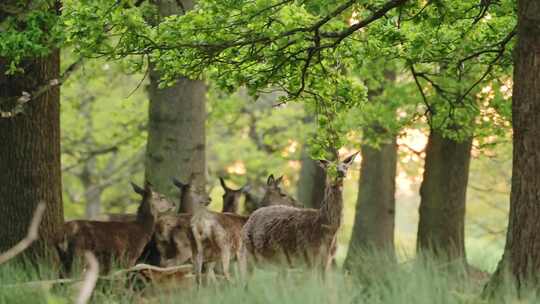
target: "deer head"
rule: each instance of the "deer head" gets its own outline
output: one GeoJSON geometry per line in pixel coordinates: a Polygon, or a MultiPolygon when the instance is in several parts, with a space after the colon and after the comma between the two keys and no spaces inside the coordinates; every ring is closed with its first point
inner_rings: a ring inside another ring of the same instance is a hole
{"type": "Polygon", "coordinates": [[[159,206],[165,206],[171,204],[162,196],[154,196],[155,192],[152,190],[152,186],[150,182],[145,181],[144,188],[139,187],[135,183],[131,182],[131,184],[135,192],[136,192],[142,196],[142,200],[137,212],[137,219],[139,220],[146,221],[151,219],[153,224],[156,220],[159,213],[159,206]]]}
{"type": "MultiPolygon", "coordinates": [[[[172,211],[175,209],[175,204],[170,201],[163,195],[157,192],[152,190],[149,182],[149,185],[151,201],[155,208],[158,213],[162,213],[172,211]]],[[[134,192],[139,194],[143,199],[147,191],[145,189],[132,182],[131,183],[134,192]]]]}
{"type": "Polygon", "coordinates": [[[292,206],[297,204],[295,200],[287,194],[281,189],[280,185],[283,180],[283,176],[275,179],[272,173],[268,178],[265,193],[263,198],[261,201],[261,206],[278,205],[288,205],[292,206]]]}
{"type": "Polygon", "coordinates": [[[227,186],[224,179],[221,177],[219,177],[220,183],[224,191],[223,198],[223,205],[222,212],[228,212],[237,213],[238,209],[238,203],[242,194],[249,190],[249,186],[247,184],[239,189],[233,189],[227,186]]]}
{"type": "Polygon", "coordinates": [[[336,163],[326,160],[317,160],[318,163],[326,172],[333,171],[334,174],[327,174],[329,177],[334,176],[336,181],[342,181],[346,175],[348,170],[353,163],[355,158],[359,152],[357,152],[347,157],[342,161],[336,163]]]}
{"type": "Polygon", "coordinates": [[[192,207],[207,206],[210,204],[211,200],[210,196],[203,191],[198,191],[189,183],[183,183],[176,178],[172,179],[174,185],[180,190],[180,204],[183,205],[192,207]]]}

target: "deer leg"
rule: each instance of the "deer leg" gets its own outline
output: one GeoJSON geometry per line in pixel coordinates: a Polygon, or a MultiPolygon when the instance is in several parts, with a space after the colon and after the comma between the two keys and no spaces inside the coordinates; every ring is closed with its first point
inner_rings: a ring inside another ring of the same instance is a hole
{"type": "Polygon", "coordinates": [[[217,280],[215,272],[215,267],[216,263],[214,262],[208,262],[206,263],[207,279],[207,283],[208,285],[211,281],[212,284],[216,284],[217,282],[217,280]]]}
{"type": "Polygon", "coordinates": [[[221,262],[225,278],[229,283],[231,280],[229,271],[230,265],[231,252],[230,247],[225,244],[226,245],[222,247],[221,254],[221,262]]]}
{"type": "Polygon", "coordinates": [[[201,238],[201,235],[197,233],[196,234],[194,230],[195,250],[194,254],[191,255],[194,256],[194,264],[196,276],[196,278],[198,285],[201,285],[202,281],[201,275],[202,275],[203,253],[203,246],[201,238]]]}
{"type": "Polygon", "coordinates": [[[241,280],[244,281],[247,279],[247,248],[245,244],[241,243],[240,248],[237,252],[238,268],[241,280]]]}

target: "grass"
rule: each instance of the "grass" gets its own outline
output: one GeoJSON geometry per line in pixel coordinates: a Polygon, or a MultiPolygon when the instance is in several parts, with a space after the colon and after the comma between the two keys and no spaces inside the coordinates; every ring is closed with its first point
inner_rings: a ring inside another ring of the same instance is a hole
{"type": "MultiPolygon", "coordinates": [[[[382,253],[364,255],[354,265],[350,274],[339,271],[331,272],[324,281],[317,275],[309,271],[294,271],[286,273],[269,270],[256,270],[246,286],[243,282],[224,283],[198,288],[178,285],[159,286],[149,286],[141,291],[134,291],[128,288],[130,282],[125,278],[114,280],[100,280],[93,296],[92,303],[185,303],[196,304],[281,303],[285,304],[302,303],[329,303],[333,304],[356,303],[382,304],[399,303],[429,304],[440,303],[448,304],[499,303],[536,303],[540,300],[535,293],[529,293],[518,300],[514,291],[506,285],[502,287],[500,295],[496,299],[486,300],[480,297],[484,282],[468,277],[463,270],[458,267],[451,270],[438,264],[434,260],[427,258],[406,260],[394,263],[382,253]]],[[[12,285],[26,282],[54,278],[58,270],[42,265],[38,267],[13,263],[0,266],[0,303],[71,303],[77,288],[71,284],[49,288],[24,285],[12,285]]]]}

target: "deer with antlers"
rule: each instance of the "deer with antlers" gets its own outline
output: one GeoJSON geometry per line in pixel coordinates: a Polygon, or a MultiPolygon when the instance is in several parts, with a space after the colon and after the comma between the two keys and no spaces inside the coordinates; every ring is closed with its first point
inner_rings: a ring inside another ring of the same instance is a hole
{"type": "Polygon", "coordinates": [[[56,245],[65,273],[70,274],[73,261],[76,257],[81,257],[84,251],[91,251],[96,255],[105,273],[109,272],[114,258],[122,267],[129,267],[133,266],[152,236],[154,232],[159,210],[170,203],[153,191],[149,182],[145,182],[144,189],[132,183],[134,190],[142,195],[142,199],[138,209],[136,219],[132,221],[120,222],[113,222],[78,220],[66,222],[63,227],[63,233],[60,241],[56,245]]]}
{"type": "Polygon", "coordinates": [[[242,247],[240,257],[241,270],[245,272],[248,259],[256,263],[261,259],[274,262],[285,263],[290,267],[302,260],[309,267],[321,267],[323,273],[330,267],[336,245],[336,236],[341,223],[343,204],[342,190],[343,180],[357,153],[356,153],[335,164],[325,160],[318,161],[320,165],[326,169],[333,166],[335,174],[328,174],[325,189],[325,194],[320,209],[307,209],[281,205],[269,206],[258,209],[252,214],[242,230],[242,247]]]}

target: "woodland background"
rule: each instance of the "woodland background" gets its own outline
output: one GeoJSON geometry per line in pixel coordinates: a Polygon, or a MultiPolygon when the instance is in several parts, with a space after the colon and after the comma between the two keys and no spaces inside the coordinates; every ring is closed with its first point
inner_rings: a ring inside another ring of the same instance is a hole
{"type": "Polygon", "coordinates": [[[456,262],[468,271],[470,264],[493,275],[488,287],[499,286],[507,270],[517,291],[530,284],[538,285],[540,234],[538,198],[540,159],[540,66],[540,4],[531,0],[495,0],[469,1],[421,0],[297,1],[291,0],[171,1],[97,0],[93,1],[11,0],[0,5],[0,165],[3,171],[0,175],[0,211],[6,215],[0,234],[0,249],[7,249],[23,236],[37,202],[45,201],[48,207],[40,231],[43,240],[54,238],[65,219],[96,218],[101,214],[135,212],[137,199],[128,182],[150,180],[159,192],[173,198],[177,195],[170,182],[172,175],[205,187],[214,199],[209,208],[220,211],[222,194],[217,177],[223,177],[235,188],[248,184],[253,195],[260,196],[268,174],[284,175],[284,188],[307,207],[318,207],[325,178],[312,159],[330,159],[360,150],[361,154],[344,185],[344,221],[339,233],[339,263],[363,257],[356,248],[367,248],[397,256],[405,265],[415,256],[429,255],[436,268],[415,269],[391,281],[391,270],[376,284],[380,302],[393,302],[383,294],[395,294],[417,270],[417,284],[433,281],[428,298],[438,296],[456,302],[480,301],[481,288],[459,289],[460,296],[452,296],[457,279],[450,275],[437,276],[438,266],[456,262]]]}

